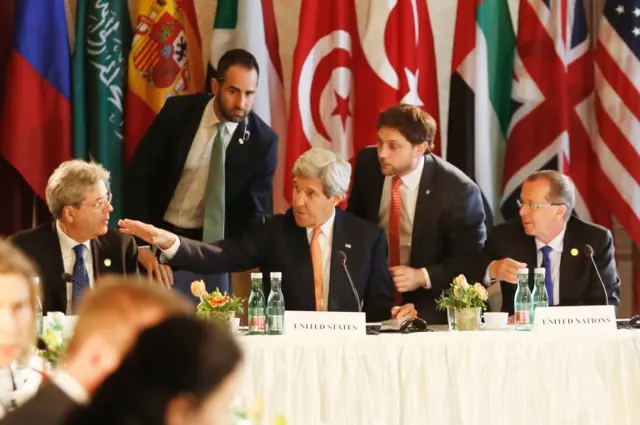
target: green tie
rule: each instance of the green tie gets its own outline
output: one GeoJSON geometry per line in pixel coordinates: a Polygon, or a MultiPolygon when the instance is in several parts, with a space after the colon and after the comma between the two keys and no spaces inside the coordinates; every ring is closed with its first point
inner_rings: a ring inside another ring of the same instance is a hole
{"type": "Polygon", "coordinates": [[[209,171],[205,193],[205,210],[203,230],[203,241],[209,243],[218,241],[224,239],[225,211],[225,147],[223,139],[225,128],[223,123],[217,123],[217,131],[211,151],[209,171]]]}

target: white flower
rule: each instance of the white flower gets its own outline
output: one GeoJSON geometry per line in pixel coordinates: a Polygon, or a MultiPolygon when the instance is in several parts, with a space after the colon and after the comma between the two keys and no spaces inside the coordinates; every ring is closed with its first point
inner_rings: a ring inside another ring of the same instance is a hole
{"type": "Polygon", "coordinates": [[[458,287],[461,287],[466,289],[469,285],[464,275],[463,274],[459,274],[454,280],[454,285],[458,287]]]}
{"type": "Polygon", "coordinates": [[[488,293],[487,291],[482,284],[478,283],[474,283],[474,289],[477,295],[485,302],[488,298],[488,293]]]}

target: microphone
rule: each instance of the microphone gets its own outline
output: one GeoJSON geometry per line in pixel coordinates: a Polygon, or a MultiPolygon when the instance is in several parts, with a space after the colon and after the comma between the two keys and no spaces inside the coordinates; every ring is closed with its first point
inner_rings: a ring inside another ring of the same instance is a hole
{"type": "Polygon", "coordinates": [[[73,315],[73,303],[72,294],[73,276],[69,273],[64,272],[61,276],[62,280],[66,283],[66,315],[73,315]]]}
{"type": "Polygon", "coordinates": [[[352,290],[356,301],[357,302],[358,312],[362,312],[362,303],[359,296],[350,274],[346,263],[347,261],[347,254],[343,251],[341,249],[338,253],[338,258],[342,264],[346,274],[352,290]]]}
{"type": "Polygon", "coordinates": [[[585,255],[590,258],[597,275],[598,278],[602,286],[604,292],[606,304],[608,306],[609,304],[608,295],[603,281],[600,275],[596,264],[593,257],[594,255],[594,251],[591,245],[587,244],[585,244],[585,255]]]}

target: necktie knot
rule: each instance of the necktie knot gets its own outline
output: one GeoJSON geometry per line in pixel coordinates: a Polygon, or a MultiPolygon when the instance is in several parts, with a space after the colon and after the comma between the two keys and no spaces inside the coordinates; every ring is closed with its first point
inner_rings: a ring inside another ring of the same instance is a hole
{"type": "Polygon", "coordinates": [[[219,136],[223,136],[224,135],[225,127],[224,123],[220,122],[216,124],[216,129],[219,136]]]}
{"type": "Polygon", "coordinates": [[[548,256],[553,249],[551,246],[546,245],[540,248],[541,253],[542,251],[543,256],[548,256]]]}
{"type": "Polygon", "coordinates": [[[396,175],[396,176],[393,177],[392,184],[392,188],[393,190],[397,190],[402,184],[403,183],[402,178],[396,175]]]}
{"type": "Polygon", "coordinates": [[[74,245],[73,249],[76,255],[76,257],[82,257],[86,248],[86,246],[82,244],[79,244],[75,246],[74,245]]]}
{"type": "Polygon", "coordinates": [[[323,234],[322,229],[319,227],[317,227],[313,229],[312,239],[312,243],[318,240],[319,236],[323,234]]]}

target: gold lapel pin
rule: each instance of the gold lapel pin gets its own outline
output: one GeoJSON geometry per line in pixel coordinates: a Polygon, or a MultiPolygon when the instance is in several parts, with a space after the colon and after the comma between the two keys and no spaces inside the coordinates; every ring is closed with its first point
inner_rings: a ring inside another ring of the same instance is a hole
{"type": "Polygon", "coordinates": [[[575,257],[576,256],[577,256],[579,252],[578,249],[574,248],[572,249],[571,250],[571,255],[575,257]]]}
{"type": "Polygon", "coordinates": [[[239,144],[242,144],[240,145],[244,144],[244,140],[241,138],[238,139],[239,144]]]}
{"type": "Polygon", "coordinates": [[[430,190],[428,188],[425,192],[426,195],[429,195],[430,194],[430,190]]]}
{"type": "Polygon", "coordinates": [[[347,248],[351,248],[351,244],[345,244],[346,249],[347,248]]]}
{"type": "Polygon", "coordinates": [[[108,258],[104,260],[104,264],[106,267],[110,267],[111,265],[111,260],[108,258]]]}

